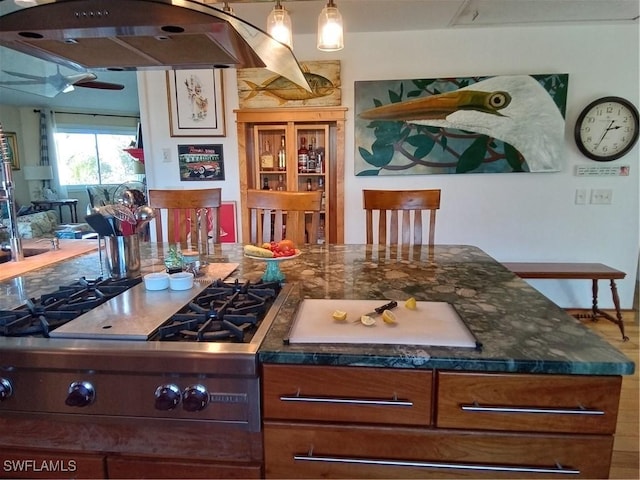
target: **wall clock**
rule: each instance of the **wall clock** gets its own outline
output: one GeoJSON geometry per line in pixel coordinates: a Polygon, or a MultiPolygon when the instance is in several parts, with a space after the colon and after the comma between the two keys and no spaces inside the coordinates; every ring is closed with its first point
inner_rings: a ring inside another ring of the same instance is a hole
{"type": "Polygon", "coordinates": [[[618,97],[610,96],[595,100],[583,109],[576,122],[574,133],[576,143],[580,151],[589,158],[598,161],[610,161],[620,158],[630,151],[638,140],[640,130],[638,110],[632,103],[625,99],[618,97]]]}

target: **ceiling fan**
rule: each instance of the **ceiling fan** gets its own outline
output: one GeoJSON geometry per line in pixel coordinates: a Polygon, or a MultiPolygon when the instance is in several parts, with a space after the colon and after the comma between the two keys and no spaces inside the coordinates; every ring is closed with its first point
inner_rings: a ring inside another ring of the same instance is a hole
{"type": "Polygon", "coordinates": [[[21,86],[25,87],[42,85],[45,91],[42,96],[53,97],[61,93],[67,93],[73,91],[75,87],[89,88],[107,90],[120,90],[124,89],[124,85],[115,83],[97,81],[97,76],[93,73],[87,72],[64,76],[60,71],[60,67],[56,66],[57,70],[55,74],[46,76],[41,76],[6,70],[2,70],[2,73],[22,79],[20,80],[14,80],[0,81],[0,86],[19,89],[21,86]]]}

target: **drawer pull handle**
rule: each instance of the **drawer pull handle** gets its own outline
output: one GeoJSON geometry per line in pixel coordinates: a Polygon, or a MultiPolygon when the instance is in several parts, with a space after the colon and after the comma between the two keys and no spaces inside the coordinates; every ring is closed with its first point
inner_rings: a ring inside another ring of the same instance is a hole
{"type": "Polygon", "coordinates": [[[580,474],[580,470],[576,469],[562,467],[560,464],[552,467],[518,466],[482,464],[471,464],[421,461],[398,460],[376,459],[324,456],[314,456],[311,450],[308,455],[294,455],[294,460],[301,461],[309,461],[333,463],[363,464],[372,465],[411,467],[467,470],[490,471],[518,472],[556,474],[580,474]]]}
{"type": "Polygon", "coordinates": [[[579,475],[581,470],[563,467],[558,464],[554,467],[518,466],[491,464],[458,463],[452,462],[438,462],[382,459],[356,458],[351,457],[323,456],[314,455],[311,449],[308,454],[293,454],[294,461],[301,461],[354,464],[389,466],[428,468],[454,470],[481,471],[510,472],[520,472],[546,474],[568,474],[579,475]]]}
{"type": "Polygon", "coordinates": [[[543,414],[561,414],[584,415],[603,415],[606,413],[601,410],[587,409],[581,406],[574,408],[561,408],[529,407],[517,407],[495,406],[482,406],[475,402],[471,405],[461,405],[461,410],[465,411],[499,413],[520,413],[543,414]]]}
{"type": "Polygon", "coordinates": [[[392,406],[413,407],[413,402],[411,401],[398,399],[396,395],[390,400],[380,399],[364,399],[349,398],[301,396],[299,390],[295,395],[284,395],[279,397],[281,401],[293,402],[314,403],[348,404],[359,405],[392,406]]]}

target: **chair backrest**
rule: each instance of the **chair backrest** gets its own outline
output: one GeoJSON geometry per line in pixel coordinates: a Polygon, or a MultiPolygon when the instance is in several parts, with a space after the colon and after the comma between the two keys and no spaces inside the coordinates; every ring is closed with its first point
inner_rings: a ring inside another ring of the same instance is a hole
{"type": "Polygon", "coordinates": [[[366,214],[366,244],[388,244],[392,245],[403,244],[408,245],[412,243],[416,245],[422,244],[423,211],[429,211],[428,245],[434,245],[435,233],[436,210],[440,207],[441,189],[420,190],[395,191],[387,190],[363,190],[363,203],[366,214]],[[402,234],[398,236],[399,225],[401,226],[402,234]],[[373,228],[377,219],[378,229],[373,228]],[[401,223],[399,223],[398,215],[400,211],[401,223]],[[374,233],[377,233],[377,242],[375,241],[374,233]],[[413,222],[411,222],[411,215],[413,211],[413,222]],[[377,211],[377,215],[373,214],[377,211]]]}
{"type": "Polygon", "coordinates": [[[308,243],[316,243],[318,239],[322,191],[297,192],[289,191],[275,191],[248,189],[247,194],[247,205],[250,225],[251,243],[257,244],[274,240],[278,241],[284,238],[290,239],[297,245],[308,243]]]}
{"type": "Polygon", "coordinates": [[[197,247],[199,251],[209,253],[209,238],[214,245],[220,242],[220,222],[221,188],[213,189],[185,190],[148,190],[148,203],[155,211],[156,238],[158,242],[175,243],[197,247]],[[164,237],[164,225],[166,225],[167,237],[164,237]]]}

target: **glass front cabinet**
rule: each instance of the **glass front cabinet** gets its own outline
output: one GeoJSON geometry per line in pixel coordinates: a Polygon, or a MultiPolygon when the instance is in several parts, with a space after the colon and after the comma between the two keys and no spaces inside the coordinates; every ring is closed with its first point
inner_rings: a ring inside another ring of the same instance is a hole
{"type": "Polygon", "coordinates": [[[236,110],[238,135],[241,201],[242,235],[244,243],[249,237],[249,223],[246,196],[247,189],[261,189],[291,191],[322,190],[323,194],[319,242],[344,243],[344,133],[346,108],[341,107],[295,108],[265,109],[248,109],[236,110]]]}

